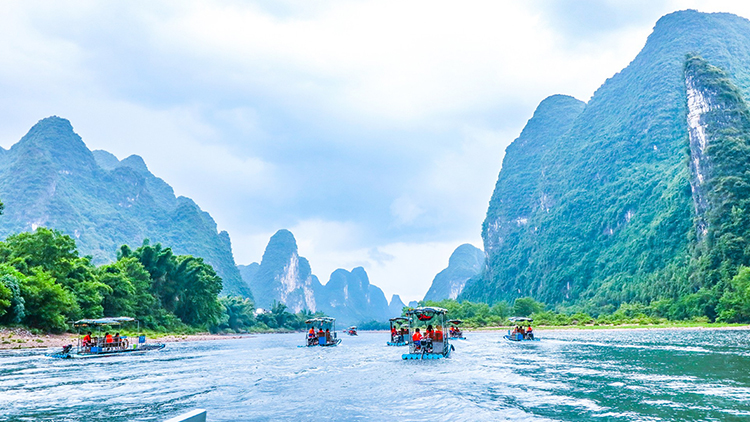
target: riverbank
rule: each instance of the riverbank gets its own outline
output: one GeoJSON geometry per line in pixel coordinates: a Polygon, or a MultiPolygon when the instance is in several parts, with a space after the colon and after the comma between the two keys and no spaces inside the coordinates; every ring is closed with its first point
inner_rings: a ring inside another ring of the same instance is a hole
{"type": "MultiPolygon", "coordinates": [[[[61,348],[66,345],[71,344],[77,344],[77,337],[75,333],[52,334],[34,334],[23,328],[4,328],[0,330],[0,350],[35,348],[61,348]]],[[[166,343],[194,341],[223,340],[240,339],[248,335],[229,335],[202,333],[196,334],[160,334],[150,335],[148,340],[157,342],[166,343]]]]}
{"type": "MultiPolygon", "coordinates": [[[[687,322],[683,323],[642,325],[636,324],[608,325],[585,325],[581,326],[577,325],[555,326],[533,325],[534,330],[539,331],[572,331],[595,330],[609,330],[613,331],[632,330],[660,330],[664,329],[683,330],[750,330],[750,325],[744,324],[712,323],[696,323],[687,322]]],[[[502,331],[506,331],[510,328],[507,326],[497,326],[493,327],[466,328],[465,331],[485,332],[502,331]]]]}

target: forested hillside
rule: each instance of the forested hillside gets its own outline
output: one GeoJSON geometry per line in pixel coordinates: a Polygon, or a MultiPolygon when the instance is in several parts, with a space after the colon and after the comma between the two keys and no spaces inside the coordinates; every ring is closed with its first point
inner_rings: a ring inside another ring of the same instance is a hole
{"type": "Polygon", "coordinates": [[[171,246],[176,253],[198,256],[214,267],[224,283],[225,293],[251,297],[250,289],[242,280],[233,258],[229,235],[225,232],[217,232],[216,224],[209,214],[203,211],[189,198],[175,197],[172,187],[152,174],[139,156],[131,156],[120,161],[113,155],[103,151],[91,152],[73,129],[69,121],[58,117],[50,117],[40,121],[17,143],[8,150],[0,150],[0,198],[6,205],[6,214],[0,218],[0,237],[4,238],[10,235],[44,226],[60,231],[74,238],[83,255],[91,255],[93,264],[102,264],[114,261],[120,244],[139,245],[146,239],[171,246]]]}
{"type": "Polygon", "coordinates": [[[483,227],[483,237],[488,260],[486,272],[471,281],[460,297],[492,303],[528,296],[552,304],[573,305],[610,311],[624,303],[664,303],[674,318],[706,316],[713,320],[721,311],[720,300],[731,287],[740,266],[749,264],[750,238],[746,237],[750,165],[747,107],[744,100],[750,92],[750,21],[730,14],[707,14],[687,10],[660,18],[642,51],[628,67],[605,82],[586,105],[568,97],[554,96],[542,102],[518,139],[508,148],[483,227]]]}

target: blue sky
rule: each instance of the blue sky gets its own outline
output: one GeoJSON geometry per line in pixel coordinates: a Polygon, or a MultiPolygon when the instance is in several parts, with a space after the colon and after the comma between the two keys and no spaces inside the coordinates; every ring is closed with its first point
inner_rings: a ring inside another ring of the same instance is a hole
{"type": "Polygon", "coordinates": [[[739,1],[562,1],[390,2],[356,1],[86,2],[5,2],[0,17],[0,144],[6,148],[19,140],[36,121],[52,114],[68,118],[90,148],[108,150],[122,159],[133,153],[142,156],[153,173],[171,183],[177,194],[191,197],[231,234],[237,263],[259,261],[269,237],[279,228],[291,229],[315,273],[324,283],[334,269],[364,265],[373,283],[408,300],[422,298],[435,274],[446,266],[450,253],[463,242],[481,247],[480,228],[502,161],[504,149],[518,134],[540,101],[551,94],[568,94],[587,101],[597,87],[633,60],[659,17],[674,10],[727,11],[750,17],[750,8],[739,1]]]}

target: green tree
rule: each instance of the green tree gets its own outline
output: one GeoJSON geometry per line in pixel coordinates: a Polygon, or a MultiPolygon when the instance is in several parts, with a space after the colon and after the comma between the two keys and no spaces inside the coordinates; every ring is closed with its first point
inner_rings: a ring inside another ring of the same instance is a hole
{"type": "Polygon", "coordinates": [[[719,321],[734,323],[745,323],[750,321],[750,268],[746,267],[741,267],[737,275],[733,277],[720,299],[717,308],[719,321]]]}
{"type": "Polygon", "coordinates": [[[26,313],[24,321],[27,326],[56,331],[61,331],[67,328],[66,320],[80,312],[74,295],[55,282],[52,276],[40,268],[32,269],[32,275],[22,279],[21,292],[25,300],[26,313]]]}
{"type": "Polygon", "coordinates": [[[537,301],[530,297],[523,298],[519,298],[515,299],[513,306],[513,315],[518,316],[527,317],[534,313],[539,313],[543,311],[545,306],[544,304],[537,301]]]}

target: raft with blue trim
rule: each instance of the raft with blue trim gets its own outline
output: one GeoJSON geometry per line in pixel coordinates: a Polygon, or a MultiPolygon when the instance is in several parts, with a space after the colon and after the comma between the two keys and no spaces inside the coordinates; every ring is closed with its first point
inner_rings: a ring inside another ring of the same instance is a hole
{"type": "MultiPolygon", "coordinates": [[[[520,332],[513,332],[509,329],[506,335],[503,336],[503,338],[509,341],[516,342],[537,341],[541,341],[535,337],[532,329],[532,333],[520,332]]],[[[530,327],[534,319],[527,317],[512,317],[508,319],[514,324],[519,323],[526,323],[530,327]]],[[[521,325],[517,325],[518,328],[521,325]]]]}
{"type": "Polygon", "coordinates": [[[304,322],[310,327],[314,334],[311,336],[308,329],[306,345],[301,345],[297,347],[312,347],[316,346],[329,347],[336,346],[340,344],[342,340],[337,338],[335,327],[335,318],[329,317],[319,317],[317,318],[309,319],[304,322]],[[316,334],[315,330],[316,326],[319,330],[316,334]],[[323,334],[323,330],[327,330],[327,334],[323,334]]]}
{"type": "Polygon", "coordinates": [[[389,318],[391,340],[386,343],[387,346],[405,346],[409,344],[406,340],[409,334],[408,329],[408,319],[403,317],[389,318]]]}
{"type": "Polygon", "coordinates": [[[409,343],[409,353],[402,354],[402,360],[435,360],[449,357],[454,348],[451,344],[445,329],[446,327],[446,319],[447,309],[436,307],[417,307],[419,308],[410,309],[405,313],[409,320],[409,339],[414,340],[409,343]]]}

